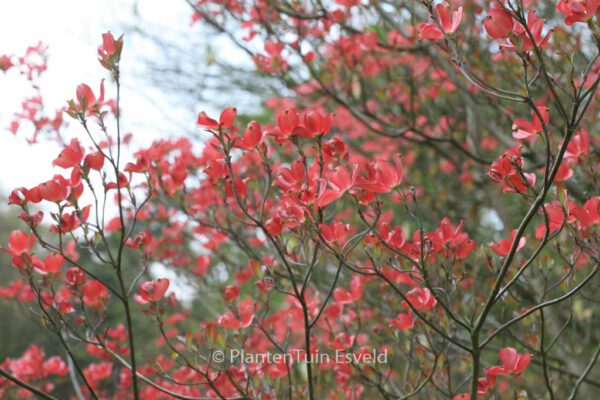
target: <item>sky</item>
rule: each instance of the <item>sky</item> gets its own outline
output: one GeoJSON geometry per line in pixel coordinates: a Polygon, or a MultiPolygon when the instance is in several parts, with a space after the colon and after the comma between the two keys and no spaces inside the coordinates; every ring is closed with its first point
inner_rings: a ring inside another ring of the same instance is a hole
{"type": "MultiPolygon", "coordinates": [[[[77,84],[86,83],[97,92],[101,79],[108,78],[107,72],[97,62],[97,49],[101,41],[101,34],[109,30],[117,36],[136,18],[156,32],[190,28],[190,10],[184,1],[140,0],[21,0],[3,2],[0,11],[0,54],[22,54],[27,47],[41,41],[49,46],[49,63],[41,81],[42,94],[50,110],[63,106],[66,100],[74,97],[77,84]]],[[[5,75],[0,73],[0,193],[5,195],[13,188],[21,186],[32,186],[50,178],[56,171],[51,171],[51,163],[58,153],[58,147],[50,143],[43,143],[32,146],[28,145],[22,136],[14,136],[7,130],[13,113],[20,110],[20,103],[27,95],[27,86],[14,70],[5,75]]],[[[122,64],[122,105],[125,130],[143,138],[144,142],[164,135],[165,131],[173,128],[170,119],[189,118],[190,114],[178,109],[158,92],[139,86],[140,60],[153,50],[140,41],[132,43],[126,41],[122,64]]],[[[80,134],[77,124],[72,122],[66,132],[72,136],[80,134]]],[[[110,98],[111,86],[107,81],[107,93],[110,98]]]]}

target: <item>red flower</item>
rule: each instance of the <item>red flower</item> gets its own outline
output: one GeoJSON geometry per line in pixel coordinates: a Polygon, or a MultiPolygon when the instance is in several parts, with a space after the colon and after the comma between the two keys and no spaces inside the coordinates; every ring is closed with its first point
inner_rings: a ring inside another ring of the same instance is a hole
{"type": "Polygon", "coordinates": [[[581,226],[587,228],[591,227],[592,225],[600,223],[600,214],[599,210],[600,204],[600,197],[596,196],[591,198],[587,200],[583,206],[581,207],[574,203],[569,203],[569,223],[574,219],[578,221],[581,226]]]}
{"type": "Polygon", "coordinates": [[[126,242],[126,246],[130,248],[134,248],[136,249],[140,248],[143,248],[152,242],[152,234],[147,230],[142,230],[141,232],[132,239],[133,238],[128,238],[126,242]]]}
{"type": "Polygon", "coordinates": [[[444,37],[444,33],[451,34],[456,31],[462,19],[463,13],[463,8],[459,7],[457,11],[452,14],[452,18],[449,17],[448,12],[448,4],[444,2],[438,4],[436,7],[436,11],[438,19],[439,25],[441,25],[443,32],[439,29],[438,24],[434,22],[430,23],[421,23],[419,26],[419,39],[424,39],[434,41],[440,40],[444,37]]]}
{"type": "Polygon", "coordinates": [[[200,256],[196,258],[196,266],[192,271],[194,274],[199,275],[205,275],[209,270],[211,260],[210,256],[200,256]]]}
{"type": "Polygon", "coordinates": [[[123,46],[123,34],[116,41],[110,30],[109,32],[102,34],[102,45],[98,49],[99,60],[102,66],[109,70],[115,67],[119,63],[122,50],[123,46]]]}
{"type": "Polygon", "coordinates": [[[484,24],[485,29],[489,36],[495,39],[506,38],[512,33],[513,29],[514,22],[512,16],[507,12],[503,9],[499,7],[495,7],[490,9],[485,19],[484,24]]]}
{"type": "Polygon", "coordinates": [[[331,126],[331,114],[324,117],[317,111],[308,111],[303,115],[304,126],[298,126],[293,129],[293,134],[300,137],[312,137],[322,135],[326,133],[330,130],[331,126]]]}
{"type": "MultiPolygon", "coordinates": [[[[421,311],[430,311],[438,303],[428,288],[414,288],[406,294],[406,296],[409,302],[416,310],[421,311]]],[[[409,307],[408,306],[405,301],[404,303],[405,307],[409,307]]]]}
{"type": "Polygon", "coordinates": [[[275,282],[273,278],[269,277],[265,277],[265,278],[255,281],[255,283],[259,290],[266,292],[267,292],[273,289],[275,282]]]}
{"type": "Polygon", "coordinates": [[[353,166],[352,175],[346,168],[338,166],[329,176],[327,183],[330,188],[324,188],[325,185],[322,185],[322,190],[316,201],[316,205],[320,208],[323,208],[332,202],[340,198],[353,187],[356,180],[356,175],[357,167],[353,166]]]}
{"type": "Polygon", "coordinates": [[[243,134],[241,139],[236,143],[237,147],[248,150],[253,148],[260,143],[263,134],[261,125],[257,121],[252,121],[248,123],[248,124],[246,129],[243,134]]]}
{"type": "Polygon", "coordinates": [[[588,129],[581,129],[577,134],[573,136],[567,147],[564,158],[572,158],[576,159],[580,163],[584,156],[589,156],[590,152],[590,135],[588,129]]]}
{"type": "Polygon", "coordinates": [[[241,301],[235,316],[233,312],[227,312],[220,317],[218,321],[219,325],[226,329],[231,330],[235,330],[243,328],[250,326],[253,321],[254,317],[254,301],[250,299],[246,299],[241,301]]]}
{"type": "Polygon", "coordinates": [[[100,381],[110,378],[112,375],[113,365],[109,362],[100,362],[88,365],[83,371],[85,377],[92,387],[97,387],[100,383],[100,381]]]}
{"type": "MultiPolygon", "coordinates": [[[[495,253],[502,257],[508,255],[513,241],[517,233],[516,229],[512,231],[510,236],[511,238],[510,240],[502,239],[498,242],[490,245],[490,246],[495,253]]],[[[522,236],[519,241],[516,251],[521,250],[525,246],[526,242],[526,238],[522,236]]]]}
{"type": "Polygon", "coordinates": [[[533,123],[523,119],[519,119],[515,120],[512,127],[513,131],[512,135],[515,139],[526,140],[532,139],[537,134],[543,132],[543,126],[548,126],[549,120],[549,108],[544,106],[536,106],[539,113],[542,117],[542,122],[534,111],[532,114],[533,123]]]}
{"type": "Polygon", "coordinates": [[[523,179],[518,169],[516,168],[522,169],[523,165],[523,161],[521,155],[520,147],[515,147],[504,152],[492,165],[487,175],[494,181],[503,184],[503,192],[514,192],[523,193],[528,191],[528,186],[534,186],[536,181],[536,175],[533,173],[523,173],[523,175],[527,180],[527,184],[523,179]]]}
{"type": "Polygon", "coordinates": [[[167,290],[170,284],[169,279],[165,278],[161,278],[154,280],[145,282],[141,284],[140,291],[139,295],[134,295],[134,300],[138,303],[142,305],[148,304],[150,302],[155,302],[160,300],[164,297],[167,290]]]}
{"type": "Polygon", "coordinates": [[[87,155],[84,160],[84,166],[91,169],[95,170],[99,170],[103,167],[105,159],[104,156],[101,152],[96,152],[87,155]]]}
{"type": "Polygon", "coordinates": [[[9,249],[7,250],[3,248],[4,251],[13,256],[18,256],[25,253],[29,253],[35,244],[36,243],[36,239],[34,235],[29,236],[22,231],[18,230],[11,232],[9,236],[9,249]]]}
{"type": "Polygon", "coordinates": [[[306,128],[314,135],[321,135],[328,132],[331,126],[331,116],[329,113],[325,118],[317,111],[307,111],[304,116],[304,123],[306,128]]]}
{"type": "Polygon", "coordinates": [[[528,366],[531,360],[531,354],[518,354],[517,350],[511,347],[502,348],[499,352],[499,358],[503,365],[504,371],[509,374],[519,374],[525,370],[528,366]]]}
{"type": "Polygon", "coordinates": [[[47,359],[44,363],[42,367],[45,373],[52,375],[65,376],[69,370],[67,364],[58,356],[54,356],[47,359]]]}
{"type": "Polygon", "coordinates": [[[136,163],[127,163],[125,167],[125,171],[131,173],[141,173],[147,171],[150,165],[150,161],[146,152],[140,152],[137,156],[136,163]]]}
{"type": "Polygon", "coordinates": [[[10,56],[6,55],[1,55],[0,58],[0,70],[4,72],[13,67],[14,64],[13,63],[10,56]]]}
{"type": "Polygon", "coordinates": [[[322,236],[325,241],[330,244],[336,244],[341,247],[345,246],[349,238],[350,228],[350,224],[344,224],[338,221],[333,221],[330,225],[324,224],[319,224],[319,228],[322,236]]]}
{"type": "Polygon", "coordinates": [[[405,313],[400,313],[395,319],[390,322],[390,326],[395,327],[403,331],[406,331],[414,327],[414,318],[411,308],[405,313]]]}
{"type": "Polygon", "coordinates": [[[331,347],[337,350],[346,350],[350,348],[353,344],[355,339],[355,335],[348,335],[347,333],[343,332],[339,333],[331,343],[331,347]]]}
{"type": "Polygon", "coordinates": [[[79,165],[83,158],[84,154],[84,150],[77,139],[73,139],[61,152],[57,158],[52,162],[52,165],[67,169],[75,167],[79,165]]]}
{"type": "Polygon", "coordinates": [[[354,275],[351,280],[349,287],[349,291],[343,288],[336,288],[333,293],[333,296],[337,303],[344,304],[352,303],[362,298],[363,294],[364,284],[364,278],[359,275],[354,275]]]}
{"type": "MultiPolygon", "coordinates": [[[[565,211],[561,203],[557,200],[554,201],[545,205],[545,209],[548,215],[549,229],[548,235],[561,229],[565,219],[565,211]]],[[[544,222],[543,222],[538,225],[535,234],[536,239],[541,240],[543,239],[546,231],[546,226],[544,222]]]]}
{"type": "Polygon", "coordinates": [[[57,254],[48,254],[45,258],[43,263],[40,268],[36,268],[37,271],[43,275],[51,273],[58,273],[64,261],[63,255],[57,254]]]}
{"type": "Polygon", "coordinates": [[[92,280],[87,282],[82,288],[83,296],[83,300],[86,306],[94,308],[100,308],[105,304],[108,297],[108,291],[106,287],[100,282],[96,280],[92,280]]]}
{"type": "Polygon", "coordinates": [[[239,291],[240,293],[239,287],[238,287],[234,285],[226,286],[223,290],[223,296],[227,302],[231,302],[235,300],[239,295],[239,291]]]}
{"type": "Polygon", "coordinates": [[[55,175],[52,180],[43,183],[37,186],[37,190],[39,191],[39,194],[43,200],[54,202],[60,202],[67,199],[71,192],[70,182],[67,179],[60,175],[55,175]]]}
{"type": "Polygon", "coordinates": [[[296,109],[292,108],[288,108],[279,112],[276,119],[277,123],[277,127],[273,127],[273,129],[269,130],[268,134],[275,136],[279,141],[287,138],[293,134],[294,130],[300,126],[300,119],[299,114],[296,109]]]}
{"type": "Polygon", "coordinates": [[[390,192],[402,183],[403,179],[403,169],[400,155],[396,155],[394,164],[387,161],[378,160],[368,164],[367,167],[368,176],[365,178],[361,178],[358,184],[360,187],[368,191],[376,193],[385,193],[390,192]]]}
{"type": "Polygon", "coordinates": [[[76,286],[82,284],[85,280],[85,276],[86,278],[85,272],[78,268],[73,267],[68,269],[65,275],[65,280],[69,285],[76,286]]]}
{"type": "Polygon", "coordinates": [[[449,219],[446,217],[438,223],[438,229],[434,232],[427,235],[426,237],[430,239],[434,246],[434,251],[439,252],[441,251],[447,257],[453,256],[459,259],[463,259],[469,256],[475,246],[475,241],[470,239],[467,233],[462,231],[464,221],[461,221],[458,226],[453,225],[449,219]]]}
{"type": "Polygon", "coordinates": [[[556,6],[556,11],[566,15],[565,22],[568,25],[578,22],[585,22],[594,17],[600,5],[600,0],[559,0],[556,6]]]}
{"type": "Polygon", "coordinates": [[[546,35],[542,37],[545,20],[537,17],[534,10],[530,10],[527,19],[527,27],[533,38],[533,42],[532,41],[526,29],[520,24],[515,24],[513,33],[515,38],[511,38],[512,44],[501,44],[501,47],[512,48],[518,47],[524,50],[529,50],[533,49],[533,43],[540,48],[544,47],[550,39],[553,30],[549,30],[546,35]]]}
{"type": "Polygon", "coordinates": [[[237,113],[236,108],[227,108],[223,110],[220,116],[219,122],[211,118],[203,111],[198,114],[197,124],[202,127],[209,129],[227,129],[232,127],[234,123],[237,113]]]}
{"type": "Polygon", "coordinates": [[[79,104],[75,104],[72,100],[69,103],[69,107],[67,111],[72,117],[76,117],[78,113],[85,114],[93,114],[99,112],[100,108],[104,103],[104,80],[102,80],[100,86],[100,95],[97,99],[91,88],[85,84],[80,84],[76,90],[76,97],[79,104]]]}

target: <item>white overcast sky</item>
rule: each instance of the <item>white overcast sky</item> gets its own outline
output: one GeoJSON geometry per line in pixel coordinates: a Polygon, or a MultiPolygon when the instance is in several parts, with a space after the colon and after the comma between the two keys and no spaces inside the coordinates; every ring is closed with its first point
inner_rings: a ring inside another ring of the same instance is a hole
{"type": "MultiPolygon", "coordinates": [[[[101,78],[107,78],[107,73],[97,62],[97,48],[101,41],[101,33],[111,30],[116,36],[122,33],[123,26],[132,20],[134,12],[154,30],[189,30],[190,20],[190,11],[184,0],[3,0],[0,3],[0,54],[21,55],[27,47],[41,40],[49,46],[49,68],[42,78],[42,92],[49,109],[53,110],[65,104],[66,100],[74,97],[76,85],[86,82],[97,92],[101,78]]],[[[14,71],[6,75],[0,74],[0,194],[7,194],[11,188],[22,186],[31,186],[50,178],[56,171],[52,171],[51,162],[58,154],[58,149],[50,144],[27,145],[23,137],[16,137],[6,130],[15,111],[19,111],[27,87],[14,71]]],[[[176,109],[169,109],[170,104],[155,91],[147,90],[133,84],[141,78],[132,75],[142,55],[147,57],[149,49],[126,41],[123,57],[123,82],[122,103],[126,131],[132,131],[145,145],[150,140],[166,134],[175,134],[167,116],[174,119],[189,118],[189,114],[176,109]]],[[[78,134],[76,123],[70,123],[69,134],[78,134]]],[[[110,96],[110,84],[106,89],[110,96]]]]}

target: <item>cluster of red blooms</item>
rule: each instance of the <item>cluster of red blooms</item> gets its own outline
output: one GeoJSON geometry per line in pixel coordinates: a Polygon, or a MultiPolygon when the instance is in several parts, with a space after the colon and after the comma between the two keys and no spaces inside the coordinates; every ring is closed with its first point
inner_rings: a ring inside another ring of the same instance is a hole
{"type": "Polygon", "coordinates": [[[56,110],[53,114],[48,114],[44,109],[44,103],[38,82],[41,76],[47,69],[47,46],[40,42],[35,46],[28,47],[23,56],[16,56],[0,55],[0,70],[7,74],[11,70],[19,71],[17,72],[26,77],[35,94],[24,100],[21,105],[22,111],[15,113],[8,129],[14,134],[23,131],[23,125],[31,125],[32,129],[32,133],[28,139],[32,143],[37,141],[39,134],[46,133],[50,136],[59,137],[59,131],[63,125],[63,109],[56,110]]]}
{"type": "MultiPolygon", "coordinates": [[[[67,364],[58,356],[54,356],[46,358],[44,350],[33,343],[19,358],[13,359],[9,358],[0,364],[0,368],[5,369],[19,379],[25,382],[45,381],[43,389],[48,392],[52,391],[54,387],[53,381],[58,383],[67,375],[69,370],[67,364]]],[[[8,396],[7,389],[13,384],[8,380],[0,376],[0,396],[8,396]]],[[[21,398],[30,398],[30,393],[26,388],[17,389],[16,395],[21,398]]]]}

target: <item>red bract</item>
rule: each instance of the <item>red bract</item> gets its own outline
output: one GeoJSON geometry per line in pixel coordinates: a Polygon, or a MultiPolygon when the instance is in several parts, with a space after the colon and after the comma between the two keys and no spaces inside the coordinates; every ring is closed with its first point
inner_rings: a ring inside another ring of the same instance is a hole
{"type": "MultiPolygon", "coordinates": [[[[551,234],[561,229],[565,220],[565,216],[568,212],[568,210],[565,212],[562,205],[559,201],[554,201],[551,203],[544,205],[544,209],[547,214],[548,222],[548,234],[551,234]]],[[[535,237],[539,240],[543,239],[546,232],[546,223],[542,221],[538,226],[535,233],[535,237]]]]}
{"type": "Polygon", "coordinates": [[[223,296],[227,302],[231,302],[235,300],[239,295],[239,287],[238,287],[234,285],[226,286],[223,290],[223,296]]]}
{"type": "Polygon", "coordinates": [[[444,34],[453,34],[458,28],[462,19],[463,13],[463,8],[459,7],[457,11],[454,11],[451,18],[448,13],[448,5],[446,2],[438,3],[435,9],[437,14],[437,22],[423,23],[419,25],[419,39],[425,39],[434,41],[442,39],[444,34]],[[441,26],[442,30],[438,27],[441,26]]]}
{"type": "Polygon", "coordinates": [[[130,248],[144,248],[149,245],[152,241],[152,237],[151,233],[147,230],[144,230],[141,232],[132,239],[133,238],[128,238],[126,242],[126,246],[130,248]]]}
{"type": "Polygon", "coordinates": [[[532,114],[533,123],[523,119],[515,120],[512,127],[513,131],[512,136],[516,139],[528,140],[533,138],[536,134],[542,133],[544,126],[547,127],[549,122],[549,108],[544,106],[536,106],[538,113],[534,112],[532,114]],[[542,120],[539,119],[538,112],[541,116],[542,120]]]}
{"type": "Polygon", "coordinates": [[[226,329],[231,330],[236,330],[247,327],[251,325],[254,318],[254,301],[251,299],[246,299],[241,301],[236,313],[231,312],[227,312],[220,317],[218,321],[219,325],[226,329]]]}
{"type": "Polygon", "coordinates": [[[223,129],[228,129],[232,127],[234,123],[237,113],[236,108],[226,108],[221,114],[218,122],[207,115],[204,111],[200,112],[198,116],[197,123],[200,126],[210,130],[223,129]]]}
{"type": "Polygon", "coordinates": [[[512,16],[502,8],[498,6],[493,8],[489,10],[484,22],[485,29],[489,36],[495,39],[500,39],[509,37],[513,30],[513,24],[514,24],[512,16]]]}
{"type": "Polygon", "coordinates": [[[84,150],[77,139],[74,139],[62,150],[57,159],[54,160],[52,164],[59,167],[67,169],[72,168],[78,166],[81,162],[83,158],[84,154],[84,150]]]}
{"type": "Polygon", "coordinates": [[[90,87],[85,84],[81,84],[77,87],[76,94],[77,104],[72,100],[68,103],[69,107],[65,110],[72,118],[77,118],[79,114],[84,115],[89,115],[98,113],[101,107],[105,104],[104,99],[104,80],[102,80],[100,86],[100,94],[97,99],[95,95],[90,87]]]}
{"type": "Polygon", "coordinates": [[[93,170],[99,170],[103,167],[105,159],[104,155],[100,152],[95,152],[90,154],[89,154],[85,157],[84,162],[84,166],[93,170]]]}
{"type": "Polygon", "coordinates": [[[567,147],[565,154],[565,158],[570,158],[575,159],[579,162],[582,162],[584,158],[590,156],[590,136],[589,131],[584,129],[580,131],[572,138],[567,147]]]}
{"type": "MultiPolygon", "coordinates": [[[[600,223],[600,197],[595,197],[589,198],[581,208],[573,202],[569,204],[569,208],[570,222],[574,219],[579,223],[582,228],[589,228],[596,224],[600,223]]],[[[555,221],[560,220],[560,218],[556,212],[555,221]]]]}
{"type": "Polygon", "coordinates": [[[508,374],[513,374],[517,375],[523,372],[528,366],[531,360],[531,354],[518,354],[517,350],[511,347],[503,348],[499,351],[499,356],[500,360],[503,364],[504,372],[508,374]]]}
{"type": "Polygon", "coordinates": [[[515,24],[514,32],[514,38],[511,38],[512,45],[502,45],[502,47],[511,48],[518,48],[524,50],[532,50],[534,46],[533,47],[534,42],[537,48],[543,48],[548,42],[553,31],[549,30],[544,37],[543,32],[545,20],[541,19],[536,16],[535,10],[530,10],[527,16],[527,29],[519,24],[515,24]]]}
{"type": "Polygon", "coordinates": [[[47,359],[44,363],[42,367],[44,371],[48,374],[52,375],[63,376],[67,374],[69,370],[67,364],[58,356],[54,356],[47,359]]]}
{"type": "Polygon", "coordinates": [[[396,155],[394,164],[386,161],[380,160],[370,163],[366,167],[368,175],[367,177],[363,177],[358,181],[358,185],[362,188],[368,191],[378,193],[386,193],[392,191],[402,183],[403,179],[403,169],[400,155],[396,155]]]}
{"type": "Polygon", "coordinates": [[[364,280],[360,275],[356,275],[352,277],[348,290],[341,288],[336,288],[333,293],[333,297],[338,303],[342,304],[346,304],[353,303],[361,299],[363,294],[364,286],[364,280]]]}
{"type": "Polygon", "coordinates": [[[112,373],[113,367],[112,363],[108,362],[101,362],[99,363],[94,363],[87,366],[83,371],[83,373],[86,379],[90,383],[92,387],[97,388],[99,387],[101,381],[105,380],[111,377],[112,373]]]}
{"type": "Polygon", "coordinates": [[[414,327],[414,317],[412,312],[413,311],[409,309],[406,313],[400,313],[395,319],[390,322],[390,326],[395,327],[403,331],[409,330],[414,327]]]}
{"type": "Polygon", "coordinates": [[[82,284],[85,280],[86,274],[85,276],[85,272],[78,268],[73,267],[68,269],[65,275],[65,279],[68,284],[74,286],[82,284]]]}
{"type": "Polygon", "coordinates": [[[566,25],[571,25],[577,22],[585,22],[591,19],[595,16],[600,5],[600,0],[559,0],[556,6],[556,10],[566,16],[565,21],[566,25]]]}
{"type": "Polygon", "coordinates": [[[248,124],[246,129],[243,134],[242,138],[235,144],[240,148],[248,150],[253,148],[258,145],[261,140],[263,134],[261,125],[257,121],[252,121],[248,123],[248,124]]]}
{"type": "Polygon", "coordinates": [[[339,350],[346,350],[350,348],[351,348],[354,343],[355,339],[355,336],[351,335],[348,334],[343,332],[344,333],[339,333],[335,338],[335,340],[331,342],[330,346],[334,349],[339,350]]]}
{"type": "Polygon", "coordinates": [[[491,166],[488,176],[494,181],[502,184],[503,188],[503,192],[511,192],[524,193],[528,191],[530,186],[534,186],[536,181],[536,175],[533,173],[527,173],[522,170],[523,166],[520,147],[515,147],[504,152],[491,166]],[[526,182],[523,177],[528,180],[526,182]]]}
{"type": "Polygon", "coordinates": [[[122,34],[116,41],[113,35],[109,30],[109,32],[102,34],[102,45],[100,45],[98,49],[99,61],[103,67],[110,70],[118,66],[120,59],[123,46],[123,38],[122,34]]]}
{"type": "Polygon", "coordinates": [[[64,261],[63,255],[58,254],[48,254],[45,258],[43,263],[40,267],[36,267],[36,271],[44,275],[47,274],[60,272],[60,269],[64,261]]]}
{"type": "Polygon", "coordinates": [[[34,235],[29,236],[22,231],[18,230],[16,231],[12,231],[9,236],[9,249],[2,249],[13,256],[19,256],[22,254],[28,254],[36,243],[36,239],[34,235]]]}
{"type": "Polygon", "coordinates": [[[322,236],[325,241],[330,244],[335,244],[341,247],[345,246],[349,237],[349,233],[351,232],[351,228],[349,224],[344,224],[337,221],[333,221],[330,225],[320,224],[319,227],[322,236]]]}
{"type": "Polygon", "coordinates": [[[14,64],[13,64],[10,56],[6,55],[0,55],[0,70],[4,72],[8,71],[14,64]]]}
{"type": "Polygon", "coordinates": [[[191,271],[197,275],[203,275],[207,273],[208,273],[210,265],[211,260],[209,256],[201,256],[196,258],[196,267],[191,271]]]}
{"type": "Polygon", "coordinates": [[[357,166],[355,166],[351,173],[344,167],[338,167],[328,176],[327,183],[328,188],[325,188],[325,184],[322,185],[322,190],[317,199],[316,204],[319,208],[323,208],[334,201],[340,198],[354,186],[356,179],[357,166]]]}
{"type": "MultiPolygon", "coordinates": [[[[490,245],[491,249],[497,254],[502,257],[507,255],[509,252],[513,242],[517,234],[517,230],[516,229],[511,232],[510,240],[506,239],[502,239],[498,242],[490,245]]],[[[517,251],[521,250],[525,246],[526,242],[526,238],[522,236],[520,237],[516,250],[517,251]]]]}
{"type": "Polygon", "coordinates": [[[37,190],[41,198],[41,199],[52,202],[59,202],[63,201],[67,199],[71,193],[71,187],[70,183],[67,179],[60,175],[55,175],[52,180],[43,183],[37,186],[37,190]]]}
{"type": "MultiPolygon", "coordinates": [[[[414,288],[406,294],[408,301],[416,310],[421,311],[428,311],[432,310],[437,303],[437,301],[428,288],[414,288]]],[[[404,301],[403,304],[406,307],[410,307],[404,301]]]]}
{"type": "Polygon", "coordinates": [[[139,295],[135,295],[134,298],[136,302],[142,305],[148,304],[150,302],[155,302],[160,300],[164,297],[167,290],[170,284],[169,279],[164,278],[160,278],[155,280],[149,281],[142,283],[140,287],[140,291],[139,295]]]}
{"type": "Polygon", "coordinates": [[[278,113],[277,119],[277,123],[279,130],[271,133],[278,137],[285,138],[291,135],[296,128],[299,127],[299,123],[300,119],[299,114],[296,109],[292,108],[288,108],[278,113]]]}
{"type": "Polygon", "coordinates": [[[100,282],[96,280],[91,280],[84,284],[82,288],[83,296],[83,300],[86,306],[93,308],[100,308],[106,305],[108,297],[108,291],[106,287],[100,282]]]}
{"type": "Polygon", "coordinates": [[[463,259],[469,256],[475,246],[475,242],[471,240],[466,232],[462,232],[464,221],[461,221],[458,226],[453,225],[447,217],[438,223],[438,229],[434,232],[427,235],[433,245],[433,252],[441,252],[447,256],[451,255],[458,259],[463,259]]]}
{"type": "Polygon", "coordinates": [[[306,128],[310,133],[311,136],[321,135],[326,133],[330,131],[331,125],[331,114],[324,117],[317,111],[309,111],[304,114],[304,123],[306,128]]]}

